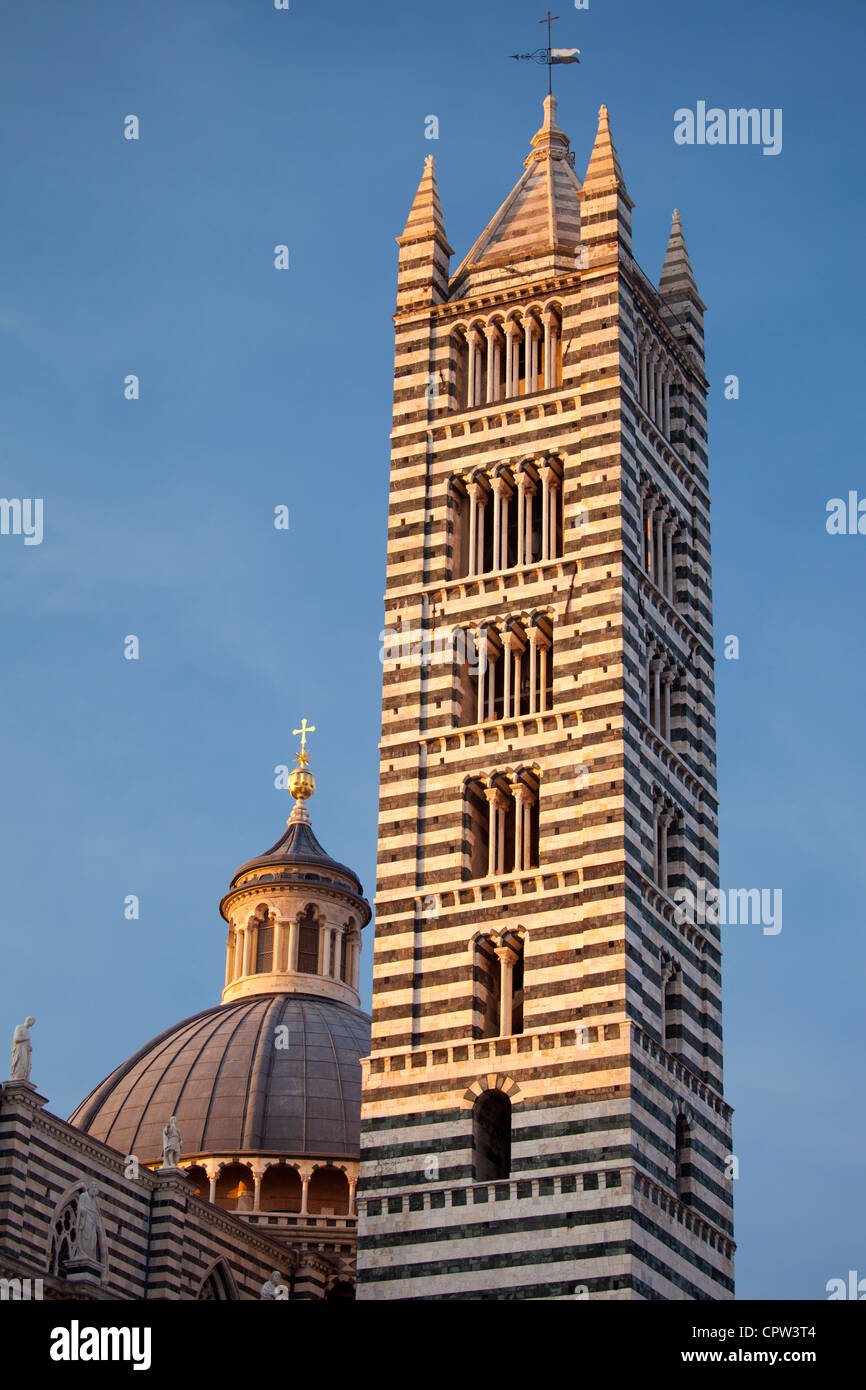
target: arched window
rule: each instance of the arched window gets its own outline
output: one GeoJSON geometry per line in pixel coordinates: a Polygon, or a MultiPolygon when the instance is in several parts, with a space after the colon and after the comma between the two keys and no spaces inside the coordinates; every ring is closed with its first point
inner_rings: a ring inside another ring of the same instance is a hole
{"type": "Polygon", "coordinates": [[[298,959],[297,968],[300,973],[319,974],[319,925],[313,905],[308,905],[298,920],[298,959]]]}
{"type": "Polygon", "coordinates": [[[221,1260],[211,1270],[204,1280],[196,1297],[196,1301],[237,1301],[239,1297],[236,1286],[229,1269],[221,1260]]]}
{"type": "Polygon", "coordinates": [[[350,1190],[347,1176],[341,1169],[326,1166],[315,1169],[310,1179],[308,1190],[307,1207],[310,1214],[325,1215],[347,1215],[349,1211],[350,1190]]]}
{"type": "Polygon", "coordinates": [[[254,1183],[252,1171],[247,1164],[231,1163],[222,1165],[217,1181],[215,1196],[215,1205],[225,1210],[234,1211],[248,1211],[253,1209],[254,1193],[254,1183]]]}
{"type": "Polygon", "coordinates": [[[679,1115],[676,1120],[675,1143],[675,1175],[677,1196],[685,1204],[691,1204],[692,1194],[691,1131],[689,1121],[685,1115],[679,1115]]]}
{"type": "Polygon", "coordinates": [[[284,1163],[273,1163],[265,1172],[262,1180],[260,1194],[260,1210],[264,1212],[300,1211],[302,1203],[302,1183],[298,1170],[284,1163]]]}
{"type": "Polygon", "coordinates": [[[195,1196],[203,1200],[209,1200],[210,1186],[206,1170],[200,1165],[194,1165],[185,1166],[183,1170],[186,1176],[195,1182],[196,1186],[195,1192],[195,1196]]]}
{"type": "Polygon", "coordinates": [[[509,1178],[511,1166],[511,1101],[502,1091],[488,1090],[481,1093],[476,1100],[473,1109],[473,1150],[472,1167],[473,1179],[477,1181],[492,1181],[509,1178]]]}
{"type": "Polygon", "coordinates": [[[256,926],[256,944],[255,973],[263,973],[270,972],[273,966],[274,920],[266,908],[257,919],[256,926]]]}

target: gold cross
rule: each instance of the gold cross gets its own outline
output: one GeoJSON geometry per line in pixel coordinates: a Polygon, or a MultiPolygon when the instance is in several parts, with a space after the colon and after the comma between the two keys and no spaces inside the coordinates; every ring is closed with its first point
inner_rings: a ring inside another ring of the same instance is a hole
{"type": "Polygon", "coordinates": [[[307,734],[316,731],[316,726],[308,725],[306,717],[304,717],[300,728],[293,730],[293,736],[301,735],[301,756],[305,757],[305,743],[307,734]]]}

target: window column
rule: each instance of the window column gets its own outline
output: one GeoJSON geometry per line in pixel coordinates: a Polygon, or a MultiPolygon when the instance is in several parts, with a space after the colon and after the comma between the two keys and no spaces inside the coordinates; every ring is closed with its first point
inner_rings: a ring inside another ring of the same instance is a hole
{"type": "Polygon", "coordinates": [[[503,653],[499,651],[490,652],[488,644],[487,672],[488,720],[492,723],[495,717],[495,663],[503,653]]]}
{"type": "Polygon", "coordinates": [[[503,548],[507,549],[507,485],[502,477],[496,476],[491,481],[491,491],[493,506],[493,524],[492,567],[494,571],[507,567],[502,561],[503,548]],[[503,522],[503,511],[506,517],[503,522]]]}
{"type": "Polygon", "coordinates": [[[542,528],[541,560],[544,561],[550,558],[550,510],[551,482],[553,475],[553,470],[549,464],[543,464],[537,468],[542,484],[542,528]]]}
{"type": "Polygon", "coordinates": [[[543,713],[547,711],[547,675],[548,653],[550,644],[541,633],[538,648],[539,652],[538,693],[538,700],[539,712],[543,713]]]}
{"type": "Polygon", "coordinates": [[[485,788],[484,793],[489,809],[488,842],[488,865],[487,876],[492,877],[497,873],[498,851],[498,834],[499,820],[498,805],[501,798],[501,794],[496,786],[485,788]]]}
{"type": "Polygon", "coordinates": [[[501,1037],[511,1036],[512,1028],[513,974],[513,969],[517,959],[517,953],[509,946],[502,946],[494,948],[500,963],[500,1009],[499,1032],[501,1037]]]}
{"type": "Polygon", "coordinates": [[[532,505],[536,490],[536,485],[527,474],[523,473],[518,476],[518,486],[520,490],[518,505],[519,545],[518,564],[523,566],[533,563],[532,546],[532,505]]]}
{"type": "Polygon", "coordinates": [[[640,380],[639,385],[639,398],[641,406],[646,410],[647,402],[647,342],[645,334],[642,334],[639,341],[640,380]]]}
{"type": "Polygon", "coordinates": [[[652,702],[651,724],[658,732],[661,728],[661,695],[660,691],[661,677],[661,658],[655,657],[651,662],[652,682],[652,702]]]}
{"type": "Polygon", "coordinates": [[[674,592],[673,538],[677,527],[677,520],[668,520],[665,524],[664,530],[665,534],[665,586],[664,591],[667,597],[673,602],[674,592]]]}
{"type": "Polygon", "coordinates": [[[481,492],[481,485],[475,481],[466,485],[470,501],[468,575],[473,577],[477,572],[477,552],[478,516],[481,492]]]}
{"type": "Polygon", "coordinates": [[[664,592],[664,525],[668,515],[667,507],[657,505],[653,514],[654,532],[653,549],[656,566],[654,577],[654,581],[659,591],[664,592]]]}
{"type": "Polygon", "coordinates": [[[280,972],[282,967],[282,952],[284,925],[282,918],[277,918],[274,925],[273,951],[272,962],[272,971],[275,973],[280,972]]]}
{"type": "Polygon", "coordinates": [[[288,951],[287,958],[287,971],[297,971],[297,965],[298,924],[296,919],[291,919],[289,923],[288,951]]]}
{"type": "Polygon", "coordinates": [[[671,691],[674,674],[672,670],[666,669],[662,676],[663,692],[661,723],[661,734],[670,744],[671,695],[671,691]]]}
{"type": "Polygon", "coordinates": [[[519,351],[518,342],[520,334],[519,325],[512,320],[506,322],[504,329],[506,350],[505,396],[509,398],[518,395],[519,389],[519,351]]]}
{"type": "Polygon", "coordinates": [[[487,324],[485,330],[487,342],[487,371],[486,398],[488,403],[496,402],[498,394],[499,331],[495,324],[487,324]]]}
{"type": "Polygon", "coordinates": [[[528,630],[529,652],[529,714],[536,714],[537,698],[536,678],[538,665],[537,654],[540,633],[538,627],[532,626],[528,630]]]}
{"type": "Polygon", "coordinates": [[[480,335],[477,329],[471,328],[467,334],[468,346],[467,377],[467,407],[471,408],[479,404],[478,379],[480,364],[480,335]]]}
{"type": "Polygon", "coordinates": [[[543,313],[544,339],[543,354],[544,388],[549,389],[556,385],[557,333],[558,319],[552,310],[548,309],[543,313]]]}
{"type": "Polygon", "coordinates": [[[537,354],[535,348],[538,326],[532,316],[527,316],[524,323],[525,341],[525,386],[527,394],[537,391],[537,354]]]}

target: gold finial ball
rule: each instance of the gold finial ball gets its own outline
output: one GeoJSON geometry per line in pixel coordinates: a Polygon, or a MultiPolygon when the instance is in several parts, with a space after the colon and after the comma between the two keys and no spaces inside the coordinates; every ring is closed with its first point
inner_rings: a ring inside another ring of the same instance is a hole
{"type": "Polygon", "coordinates": [[[288,788],[292,797],[297,801],[305,801],[311,797],[315,790],[315,779],[308,767],[301,765],[291,771],[288,782],[288,788]]]}

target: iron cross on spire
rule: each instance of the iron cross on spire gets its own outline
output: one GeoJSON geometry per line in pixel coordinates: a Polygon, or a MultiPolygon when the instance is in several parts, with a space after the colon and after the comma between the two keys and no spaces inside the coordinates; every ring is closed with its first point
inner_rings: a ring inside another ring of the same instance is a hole
{"type": "Polygon", "coordinates": [[[293,736],[301,735],[301,743],[300,758],[306,759],[305,747],[306,735],[316,731],[316,726],[308,725],[306,717],[304,717],[300,728],[293,730],[293,736]]]}

